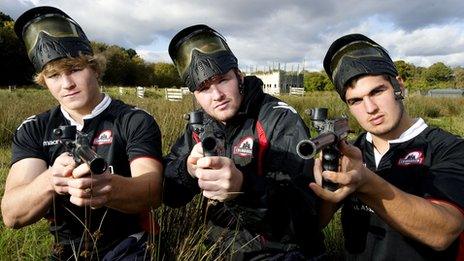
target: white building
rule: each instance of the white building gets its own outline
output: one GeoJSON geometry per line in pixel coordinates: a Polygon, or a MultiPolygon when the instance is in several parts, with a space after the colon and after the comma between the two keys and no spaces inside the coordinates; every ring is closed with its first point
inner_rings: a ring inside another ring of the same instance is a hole
{"type": "Polygon", "coordinates": [[[263,81],[263,91],[272,95],[277,95],[289,93],[291,87],[297,87],[302,88],[304,87],[303,80],[303,74],[294,72],[288,72],[281,70],[274,70],[269,72],[261,72],[251,73],[263,81]]]}

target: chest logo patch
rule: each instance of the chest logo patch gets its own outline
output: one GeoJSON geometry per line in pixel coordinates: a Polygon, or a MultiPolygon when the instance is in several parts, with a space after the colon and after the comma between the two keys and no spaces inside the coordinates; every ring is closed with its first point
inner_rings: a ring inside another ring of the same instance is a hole
{"type": "Polygon", "coordinates": [[[93,141],[93,145],[96,146],[111,144],[113,139],[112,132],[111,130],[105,130],[101,132],[97,135],[97,136],[93,141]]]}
{"type": "Polygon", "coordinates": [[[421,165],[422,165],[424,161],[425,158],[423,152],[421,151],[413,151],[411,152],[410,152],[403,157],[398,160],[398,166],[421,165]]]}
{"type": "Polygon", "coordinates": [[[251,157],[253,153],[253,146],[254,140],[252,136],[248,136],[243,138],[237,143],[239,144],[234,145],[233,150],[233,154],[242,157],[251,157]]]}

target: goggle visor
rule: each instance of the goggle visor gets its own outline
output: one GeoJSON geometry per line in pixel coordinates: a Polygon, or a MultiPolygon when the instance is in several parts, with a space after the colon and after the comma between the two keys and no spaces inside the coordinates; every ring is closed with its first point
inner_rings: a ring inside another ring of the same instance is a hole
{"type": "Polygon", "coordinates": [[[200,33],[193,36],[187,40],[179,47],[177,52],[175,56],[175,63],[180,75],[183,77],[192,60],[192,55],[194,49],[202,53],[207,54],[211,54],[222,51],[228,51],[227,47],[224,44],[220,37],[213,35],[210,33],[200,33]]]}
{"type": "Polygon", "coordinates": [[[77,26],[70,20],[62,16],[56,15],[49,15],[45,17],[41,17],[37,20],[32,21],[24,27],[26,28],[23,33],[23,37],[26,48],[29,54],[33,49],[37,42],[40,33],[43,32],[51,36],[56,38],[69,37],[79,37],[77,26]]]}

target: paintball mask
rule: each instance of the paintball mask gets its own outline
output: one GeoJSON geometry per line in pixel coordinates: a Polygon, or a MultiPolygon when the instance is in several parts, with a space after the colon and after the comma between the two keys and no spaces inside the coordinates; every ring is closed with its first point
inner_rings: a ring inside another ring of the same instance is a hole
{"type": "Polygon", "coordinates": [[[355,77],[365,75],[388,75],[395,91],[395,95],[401,97],[401,90],[398,82],[395,78],[398,74],[396,67],[385,49],[366,36],[359,34],[350,34],[337,39],[330,47],[325,57],[323,62],[325,70],[343,101],[345,101],[346,85],[349,81],[355,77]]]}
{"type": "Polygon", "coordinates": [[[22,14],[17,20],[15,24],[15,31],[18,37],[24,42],[29,58],[37,71],[41,71],[48,62],[61,58],[70,57],[77,57],[81,54],[93,55],[89,41],[80,26],[66,14],[57,8],[44,6],[31,9],[22,14]]]}
{"type": "Polygon", "coordinates": [[[181,78],[185,83],[191,92],[197,90],[204,81],[209,79],[214,76],[227,73],[230,69],[238,67],[238,60],[231,51],[223,37],[217,32],[211,28],[205,25],[196,25],[186,28],[175,35],[171,41],[169,47],[169,54],[177,69],[181,78]]]}

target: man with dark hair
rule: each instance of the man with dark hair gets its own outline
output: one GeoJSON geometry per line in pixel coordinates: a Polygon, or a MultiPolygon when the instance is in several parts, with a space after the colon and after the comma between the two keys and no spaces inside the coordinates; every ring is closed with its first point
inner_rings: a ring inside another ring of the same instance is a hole
{"type": "Polygon", "coordinates": [[[324,59],[324,67],[341,98],[347,105],[351,113],[366,132],[360,135],[353,146],[346,143],[339,144],[343,154],[340,172],[322,171],[320,160],[316,161],[314,171],[317,180],[322,178],[339,184],[339,188],[334,192],[324,189],[315,183],[309,184],[315,193],[330,203],[324,204],[327,222],[338,207],[337,203],[343,202],[342,221],[348,260],[461,260],[464,256],[463,230],[464,226],[464,140],[438,128],[428,126],[423,119],[410,117],[403,106],[404,84],[386,50],[369,38],[360,34],[352,34],[341,37],[331,45],[324,59]]]}
{"type": "Polygon", "coordinates": [[[115,100],[100,92],[99,80],[104,70],[104,61],[93,54],[90,43],[79,25],[61,10],[51,7],[36,7],[22,14],[15,23],[15,30],[19,38],[24,41],[30,59],[38,73],[35,78],[37,83],[47,88],[60,105],[48,111],[28,118],[16,130],[13,141],[12,163],[6,182],[1,206],[3,221],[7,227],[20,228],[36,222],[44,217],[50,220],[50,231],[56,239],[51,258],[60,260],[95,259],[111,260],[124,258],[141,260],[149,257],[146,244],[148,235],[144,230],[143,221],[147,221],[148,212],[160,204],[162,173],[161,133],[153,117],[144,111],[115,100]],[[88,160],[83,162],[71,154],[70,150],[88,160]]]}
{"type": "Polygon", "coordinates": [[[195,25],[182,30],[172,39],[169,48],[169,53],[181,76],[201,107],[199,111],[202,119],[198,128],[187,127],[184,133],[177,141],[166,158],[164,197],[165,205],[177,207],[187,204],[197,194],[201,193],[209,200],[208,213],[208,239],[219,246],[221,257],[248,260],[301,260],[321,256],[324,252],[322,237],[317,218],[317,197],[305,186],[314,178],[308,170],[312,169],[312,161],[303,161],[296,153],[296,145],[300,140],[308,138],[308,131],[302,120],[293,108],[278,99],[263,93],[261,80],[253,76],[244,77],[238,68],[238,61],[221,35],[207,25],[195,25]],[[211,154],[207,147],[206,130],[210,130],[220,146],[211,154]]]}

